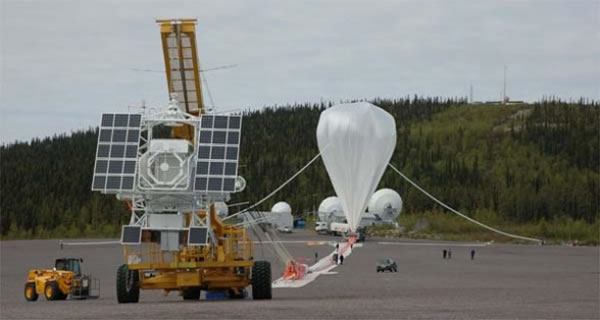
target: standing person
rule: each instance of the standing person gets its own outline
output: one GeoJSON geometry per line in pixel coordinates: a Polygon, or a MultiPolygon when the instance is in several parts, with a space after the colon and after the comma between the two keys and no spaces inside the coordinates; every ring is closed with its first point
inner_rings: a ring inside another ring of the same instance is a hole
{"type": "Polygon", "coordinates": [[[471,253],[471,260],[474,260],[475,254],[475,249],[471,249],[470,255],[471,253]]]}
{"type": "Polygon", "coordinates": [[[318,253],[316,250],[314,254],[315,258],[315,262],[319,261],[318,260],[318,253]]]}
{"type": "Polygon", "coordinates": [[[451,249],[448,249],[448,259],[451,259],[452,252],[451,249]]]}
{"type": "Polygon", "coordinates": [[[339,249],[339,243],[336,243],[336,251],[340,250],[339,249]]]}
{"type": "Polygon", "coordinates": [[[445,248],[443,251],[443,259],[446,259],[447,254],[447,250],[445,248]]]}
{"type": "Polygon", "coordinates": [[[340,255],[339,260],[340,258],[340,265],[343,265],[344,257],[343,255],[340,255]]]}

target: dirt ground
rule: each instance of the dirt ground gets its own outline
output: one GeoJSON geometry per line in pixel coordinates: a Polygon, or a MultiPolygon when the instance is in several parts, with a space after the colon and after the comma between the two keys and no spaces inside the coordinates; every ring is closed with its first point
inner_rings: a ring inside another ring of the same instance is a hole
{"type": "MultiPolygon", "coordinates": [[[[139,304],[118,304],[116,300],[115,278],[117,268],[122,262],[122,252],[119,245],[65,247],[61,251],[57,240],[37,241],[5,241],[0,243],[1,270],[0,319],[156,319],[207,318],[230,319],[375,319],[430,318],[513,319],[517,318],[600,319],[599,247],[530,246],[496,244],[478,247],[456,242],[439,243],[407,240],[368,239],[361,248],[356,248],[351,256],[340,266],[334,270],[337,274],[320,276],[316,281],[304,287],[295,289],[274,289],[272,301],[236,300],[204,301],[184,301],[175,292],[165,297],[158,291],[142,291],[139,304]],[[97,300],[75,301],[46,301],[42,296],[35,302],[27,302],[22,294],[28,269],[50,267],[56,257],[83,257],[85,271],[99,278],[101,283],[101,297],[97,300]],[[376,273],[375,260],[383,257],[390,257],[396,260],[399,267],[397,273],[376,273]],[[452,260],[442,260],[442,249],[452,249],[452,260]],[[475,261],[470,259],[469,253],[473,247],[476,251],[475,261]]],[[[280,235],[289,251],[296,257],[312,263],[316,250],[321,258],[334,249],[330,245],[310,246],[304,240],[341,240],[334,237],[318,236],[309,230],[280,235]]],[[[283,269],[271,253],[267,244],[256,245],[256,258],[272,260],[274,278],[282,274],[283,269]]]]}

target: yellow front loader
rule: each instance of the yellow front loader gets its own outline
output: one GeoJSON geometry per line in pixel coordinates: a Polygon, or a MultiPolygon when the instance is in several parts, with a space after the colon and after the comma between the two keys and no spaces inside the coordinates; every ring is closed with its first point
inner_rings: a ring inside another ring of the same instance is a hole
{"type": "Polygon", "coordinates": [[[81,299],[98,298],[99,294],[99,284],[98,280],[93,278],[89,275],[82,274],[80,264],[83,260],[79,258],[61,258],[55,260],[55,267],[52,269],[34,269],[29,271],[25,285],[24,294],[27,301],[36,301],[40,295],[44,295],[47,300],[64,300],[68,297],[75,299],[81,299]]]}

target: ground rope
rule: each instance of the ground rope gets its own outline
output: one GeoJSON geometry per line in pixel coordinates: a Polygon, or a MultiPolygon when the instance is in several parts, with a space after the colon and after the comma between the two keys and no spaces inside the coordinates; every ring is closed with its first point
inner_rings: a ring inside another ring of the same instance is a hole
{"type": "Polygon", "coordinates": [[[391,163],[387,163],[394,171],[420,191],[431,199],[450,211],[469,221],[489,230],[502,235],[513,238],[535,242],[542,243],[542,240],[533,238],[516,235],[505,232],[486,225],[475,220],[461,213],[450,207],[436,198],[418,185],[402,173],[395,167],[391,163]]]}
{"type": "Polygon", "coordinates": [[[321,153],[319,153],[311,159],[308,163],[293,175],[290,178],[277,188],[264,198],[250,206],[234,214],[230,215],[223,219],[223,221],[225,221],[233,217],[246,212],[254,208],[270,198],[278,192],[284,187],[292,181],[301,173],[306,169],[315,161],[320,157],[321,153]]]}

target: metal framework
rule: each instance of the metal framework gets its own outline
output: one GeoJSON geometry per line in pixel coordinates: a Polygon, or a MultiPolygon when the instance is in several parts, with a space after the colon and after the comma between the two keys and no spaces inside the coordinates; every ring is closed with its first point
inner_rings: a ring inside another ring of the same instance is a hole
{"type": "MultiPolygon", "coordinates": [[[[129,154],[126,160],[135,164],[135,171],[125,173],[136,180],[131,188],[107,188],[108,180],[101,189],[93,183],[93,190],[115,195],[128,203],[131,214],[128,226],[140,227],[141,239],[140,244],[132,245],[135,241],[123,242],[123,257],[126,264],[119,269],[117,280],[117,293],[119,302],[137,302],[139,296],[128,292],[136,281],[138,289],[162,289],[166,292],[177,290],[183,293],[199,293],[200,289],[226,289],[237,295],[250,284],[250,270],[254,267],[253,244],[246,230],[249,224],[265,221],[264,217],[236,225],[223,222],[216,212],[214,202],[229,201],[230,193],[242,191],[246,184],[245,180],[237,175],[237,168],[241,130],[241,114],[205,114],[195,40],[195,19],[177,19],[159,21],[170,101],[166,110],[133,116],[123,114],[119,116],[139,119],[136,159],[129,154]],[[200,233],[194,243],[189,242],[191,228],[200,233]]],[[[263,296],[270,298],[270,276],[262,280],[269,289],[263,296]]],[[[99,174],[106,178],[112,174],[108,168],[99,174]]],[[[111,158],[101,159],[110,162],[111,158]]]]}

